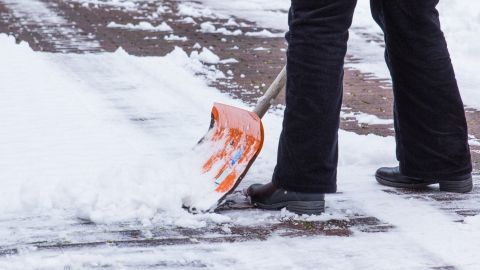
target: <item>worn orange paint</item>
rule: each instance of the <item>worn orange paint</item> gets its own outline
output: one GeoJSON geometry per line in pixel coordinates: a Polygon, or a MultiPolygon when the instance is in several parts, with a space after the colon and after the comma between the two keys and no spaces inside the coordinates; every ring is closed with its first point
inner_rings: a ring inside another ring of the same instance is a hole
{"type": "Polygon", "coordinates": [[[206,173],[218,168],[212,181],[218,184],[215,191],[221,194],[227,194],[237,186],[252,164],[260,152],[264,141],[264,132],[262,123],[259,117],[254,113],[235,107],[218,103],[215,103],[212,109],[212,126],[208,136],[203,143],[211,143],[213,151],[203,166],[203,172],[206,173]]]}

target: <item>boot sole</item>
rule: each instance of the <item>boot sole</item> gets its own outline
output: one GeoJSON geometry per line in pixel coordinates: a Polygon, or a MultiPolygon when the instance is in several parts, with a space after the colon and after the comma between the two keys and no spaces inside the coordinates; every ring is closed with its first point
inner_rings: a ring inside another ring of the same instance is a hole
{"type": "Polygon", "coordinates": [[[299,215],[305,214],[310,215],[319,215],[325,212],[325,201],[289,201],[273,204],[269,204],[255,203],[253,204],[262,209],[269,210],[279,210],[285,208],[289,211],[299,215]]]}
{"type": "Polygon", "coordinates": [[[421,183],[400,183],[388,180],[376,175],[377,182],[381,184],[386,186],[399,188],[416,189],[423,189],[433,184],[440,184],[440,191],[448,192],[461,193],[466,193],[472,191],[473,187],[473,182],[471,177],[464,180],[458,181],[436,181],[421,183]]]}
{"type": "Polygon", "coordinates": [[[469,192],[473,190],[473,182],[471,177],[467,179],[460,181],[444,181],[440,180],[439,183],[441,192],[442,191],[448,192],[465,193],[469,192]]]}

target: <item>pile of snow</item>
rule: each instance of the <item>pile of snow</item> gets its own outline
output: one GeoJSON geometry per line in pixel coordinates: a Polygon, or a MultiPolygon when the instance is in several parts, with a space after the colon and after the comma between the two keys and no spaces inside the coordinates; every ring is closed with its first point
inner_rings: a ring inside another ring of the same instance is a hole
{"type": "Polygon", "coordinates": [[[107,27],[114,28],[119,28],[133,30],[157,31],[170,32],[174,30],[165,22],[162,22],[162,23],[154,27],[151,23],[143,21],[136,24],[129,23],[125,24],[121,24],[114,22],[110,22],[107,26],[107,27]]]}
{"type": "Polygon", "coordinates": [[[200,53],[197,51],[192,51],[191,55],[190,56],[191,58],[200,60],[202,62],[210,64],[216,64],[220,62],[220,57],[207,48],[204,47],[200,53]]]}
{"type": "Polygon", "coordinates": [[[186,17],[184,18],[183,18],[179,20],[178,21],[182,23],[191,24],[196,25],[198,23],[191,17],[186,17]]]}
{"type": "Polygon", "coordinates": [[[343,111],[342,111],[340,115],[341,118],[347,119],[351,118],[357,120],[358,124],[377,125],[390,125],[394,123],[393,119],[382,119],[374,115],[369,114],[361,112],[351,112],[347,113],[343,111]]]}
{"type": "Polygon", "coordinates": [[[245,35],[248,36],[256,37],[271,38],[284,37],[285,33],[281,32],[282,33],[272,33],[271,31],[264,29],[263,30],[255,32],[246,32],[245,35]]]}
{"type": "Polygon", "coordinates": [[[165,57],[136,58],[120,50],[113,54],[91,55],[59,55],[35,53],[25,44],[18,46],[13,39],[0,34],[0,78],[2,85],[0,96],[0,152],[0,179],[3,187],[0,192],[0,206],[3,214],[67,209],[76,212],[78,216],[98,222],[108,222],[135,219],[146,221],[161,213],[167,222],[186,225],[199,218],[193,218],[181,208],[185,200],[195,200],[197,195],[207,196],[209,188],[201,174],[191,168],[201,168],[203,153],[192,152],[192,148],[205,131],[210,120],[210,108],[213,100],[242,105],[227,99],[206,85],[206,81],[192,74],[204,72],[202,64],[178,48],[165,57]],[[154,126],[136,125],[142,121],[148,122],[150,118],[154,126]]]}
{"type": "Polygon", "coordinates": [[[223,35],[232,36],[236,36],[241,35],[244,33],[239,29],[233,31],[229,30],[224,27],[219,28],[217,29],[213,23],[208,21],[203,23],[200,26],[200,31],[204,33],[218,33],[223,35]]]}
{"type": "Polygon", "coordinates": [[[182,37],[183,36],[179,36],[172,34],[169,35],[164,37],[165,40],[172,41],[180,41],[184,42],[188,40],[188,38],[184,36],[182,37]]]}
{"type": "Polygon", "coordinates": [[[230,18],[229,19],[224,25],[227,26],[237,26],[235,27],[241,26],[234,20],[236,19],[230,18]]]}
{"type": "Polygon", "coordinates": [[[220,61],[220,57],[212,52],[212,51],[206,48],[203,48],[201,52],[199,53],[196,51],[192,51],[190,58],[201,60],[199,61],[210,64],[215,64],[219,62],[220,61]]]}

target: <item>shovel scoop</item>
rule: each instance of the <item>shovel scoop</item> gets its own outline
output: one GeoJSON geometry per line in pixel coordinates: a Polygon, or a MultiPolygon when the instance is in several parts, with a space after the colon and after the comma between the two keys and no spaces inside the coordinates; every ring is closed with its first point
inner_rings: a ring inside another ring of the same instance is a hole
{"type": "MultiPolygon", "coordinates": [[[[262,148],[264,140],[264,132],[261,119],[265,114],[273,101],[284,87],[286,80],[286,69],[285,66],[266,92],[259,100],[253,112],[220,103],[214,103],[211,115],[212,116],[209,130],[205,136],[199,141],[197,147],[202,147],[206,156],[201,169],[201,173],[206,176],[212,187],[213,191],[208,198],[211,202],[211,209],[215,209],[221,201],[237,187],[259,154],[262,148]]],[[[191,209],[195,209],[195,204],[186,206],[191,209]]]]}

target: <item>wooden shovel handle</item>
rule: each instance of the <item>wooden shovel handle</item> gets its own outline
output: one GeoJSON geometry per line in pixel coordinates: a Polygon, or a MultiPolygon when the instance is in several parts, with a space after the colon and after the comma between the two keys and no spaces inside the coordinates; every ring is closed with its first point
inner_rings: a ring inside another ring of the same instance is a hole
{"type": "Polygon", "coordinates": [[[286,66],[284,66],[282,70],[278,75],[274,81],[270,86],[263,96],[260,98],[253,112],[254,112],[261,118],[265,115],[274,100],[285,86],[286,82],[286,66]]]}

